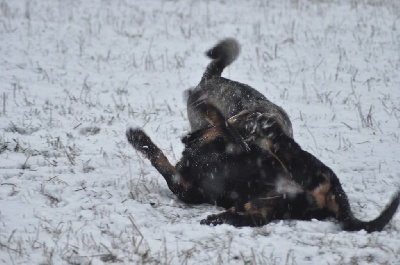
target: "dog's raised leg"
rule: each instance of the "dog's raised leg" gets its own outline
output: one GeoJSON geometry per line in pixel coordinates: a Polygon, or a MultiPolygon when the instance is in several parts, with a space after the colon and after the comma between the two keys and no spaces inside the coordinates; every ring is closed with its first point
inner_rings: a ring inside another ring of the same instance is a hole
{"type": "Polygon", "coordinates": [[[178,198],[185,202],[192,203],[198,203],[198,199],[195,193],[191,191],[191,183],[184,180],[174,166],[172,166],[166,157],[163,153],[151,140],[141,129],[135,129],[131,128],[127,130],[126,135],[129,142],[134,148],[143,154],[146,158],[150,160],[152,164],[163,177],[166,181],[168,186],[173,193],[178,196],[178,198]]]}

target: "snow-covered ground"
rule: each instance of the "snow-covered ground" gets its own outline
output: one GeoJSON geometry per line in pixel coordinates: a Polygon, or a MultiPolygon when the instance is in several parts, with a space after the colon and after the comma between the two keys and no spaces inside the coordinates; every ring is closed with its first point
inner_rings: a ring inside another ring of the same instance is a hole
{"type": "Polygon", "coordinates": [[[222,0],[218,1],[182,0],[101,0],[1,0],[0,5],[0,264],[101,264],[105,263],[188,264],[400,264],[400,214],[381,232],[343,232],[335,221],[278,221],[259,228],[236,228],[226,225],[211,227],[199,225],[199,220],[223,209],[208,205],[187,205],[179,201],[169,190],[164,180],[149,163],[126,142],[125,131],[128,126],[142,126],[173,163],[178,160],[182,151],[181,136],[189,131],[183,91],[197,84],[208,61],[203,52],[224,37],[236,37],[242,45],[242,54],[235,63],[224,72],[224,76],[249,84],[286,109],[293,122],[295,139],[306,149],[332,168],[340,178],[356,216],[365,220],[375,218],[400,186],[400,2],[396,0],[326,0],[322,1],[288,0],[222,0]]]}

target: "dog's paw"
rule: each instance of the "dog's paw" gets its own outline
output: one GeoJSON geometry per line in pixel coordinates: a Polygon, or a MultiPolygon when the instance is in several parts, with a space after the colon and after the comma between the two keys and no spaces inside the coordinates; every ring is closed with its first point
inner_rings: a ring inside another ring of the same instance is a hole
{"type": "Polygon", "coordinates": [[[137,150],[141,152],[147,156],[151,156],[157,148],[156,148],[154,144],[144,131],[138,128],[128,128],[126,132],[126,136],[129,143],[137,150]]]}
{"type": "Polygon", "coordinates": [[[224,212],[217,214],[210,215],[205,219],[201,220],[200,224],[206,225],[217,226],[215,225],[227,224],[237,226],[236,222],[238,218],[238,214],[235,207],[231,207],[231,208],[224,212]]]}
{"type": "Polygon", "coordinates": [[[144,131],[138,128],[128,128],[126,132],[127,139],[134,147],[143,145],[144,143],[148,141],[148,137],[144,132],[144,131]]]}
{"type": "Polygon", "coordinates": [[[224,224],[224,220],[222,219],[220,215],[208,215],[207,218],[200,221],[200,224],[204,225],[208,225],[213,226],[224,224]]]}
{"type": "Polygon", "coordinates": [[[245,138],[248,139],[253,137],[273,140],[276,136],[282,133],[282,129],[281,129],[279,124],[274,117],[269,115],[263,114],[257,112],[247,116],[243,119],[238,121],[237,124],[239,127],[244,129],[243,133],[245,138]]]}
{"type": "Polygon", "coordinates": [[[279,124],[274,117],[266,115],[262,115],[257,118],[257,130],[258,134],[262,135],[263,137],[264,138],[273,140],[277,135],[279,135],[283,133],[281,128],[279,124]]]}
{"type": "Polygon", "coordinates": [[[259,125],[258,123],[258,119],[261,115],[262,114],[257,112],[248,116],[240,122],[243,124],[240,126],[244,127],[245,131],[245,135],[248,137],[253,135],[257,133],[257,129],[259,125]]]}

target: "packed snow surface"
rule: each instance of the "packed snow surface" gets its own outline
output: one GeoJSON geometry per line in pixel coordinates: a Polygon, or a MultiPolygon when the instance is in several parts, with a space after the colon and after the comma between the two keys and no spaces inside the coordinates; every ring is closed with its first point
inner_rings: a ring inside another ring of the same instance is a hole
{"type": "Polygon", "coordinates": [[[188,205],[178,201],[168,188],[164,180],[145,158],[128,145],[125,135],[126,127],[142,127],[173,163],[179,160],[183,147],[180,140],[189,130],[183,91],[197,85],[208,62],[204,52],[222,38],[234,36],[242,45],[242,52],[238,59],[224,71],[223,76],[250,85],[287,111],[293,123],[295,140],[336,172],[348,196],[355,215],[364,220],[375,218],[400,186],[400,0],[296,0],[212,0],[207,1],[193,0],[70,0],[0,0],[0,264],[330,264],[400,264],[400,213],[380,232],[343,232],[336,220],[316,221],[276,221],[259,228],[236,228],[226,225],[212,227],[200,225],[199,221],[209,215],[224,210],[212,205],[188,205]]]}

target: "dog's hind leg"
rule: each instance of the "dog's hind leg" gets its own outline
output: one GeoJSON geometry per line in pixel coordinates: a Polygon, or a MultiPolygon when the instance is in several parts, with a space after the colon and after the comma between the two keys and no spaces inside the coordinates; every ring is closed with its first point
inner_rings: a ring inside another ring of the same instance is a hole
{"type": "Polygon", "coordinates": [[[348,199],[342,187],[338,178],[332,170],[311,154],[303,150],[292,138],[287,136],[281,129],[277,122],[270,117],[263,115],[251,116],[248,120],[247,127],[240,123],[240,128],[247,128],[246,132],[248,137],[252,138],[252,143],[270,151],[284,166],[291,174],[294,181],[300,184],[314,198],[314,202],[309,207],[318,207],[321,209],[327,209],[341,223],[344,230],[353,231],[364,229],[368,232],[379,231],[390,221],[396,212],[400,202],[400,191],[397,192],[392,200],[389,204],[376,219],[367,222],[359,220],[352,213],[348,199]]]}
{"type": "Polygon", "coordinates": [[[174,166],[171,165],[167,158],[163,153],[151,140],[141,129],[135,129],[131,128],[127,130],[126,135],[129,142],[134,148],[142,153],[146,158],[150,160],[152,164],[163,177],[166,181],[168,186],[173,193],[178,196],[178,198],[185,202],[192,203],[202,203],[196,195],[198,193],[192,192],[192,188],[191,183],[182,178],[179,173],[174,166]]]}

